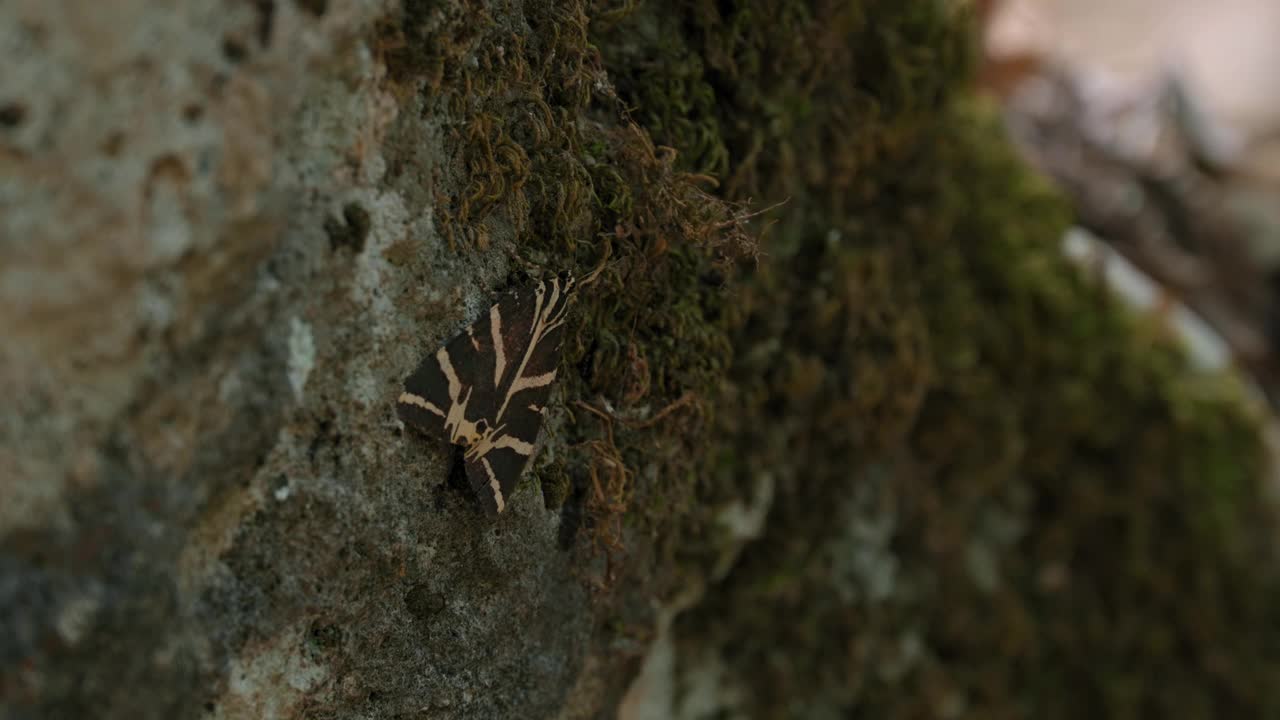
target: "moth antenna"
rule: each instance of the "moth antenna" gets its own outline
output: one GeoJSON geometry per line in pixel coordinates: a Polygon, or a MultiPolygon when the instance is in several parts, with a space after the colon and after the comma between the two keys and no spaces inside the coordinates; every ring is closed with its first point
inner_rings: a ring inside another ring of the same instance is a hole
{"type": "Polygon", "coordinates": [[[581,287],[589,285],[595,281],[600,273],[605,269],[608,260],[611,254],[611,241],[608,235],[604,235],[605,245],[603,255],[596,268],[578,284],[581,287]]]}
{"type": "Polygon", "coordinates": [[[522,257],[515,258],[522,268],[525,274],[532,278],[537,278],[540,266],[522,257]]]}
{"type": "Polygon", "coordinates": [[[790,201],[790,196],[779,202],[765,208],[740,215],[736,215],[729,220],[720,223],[715,227],[722,228],[727,227],[733,224],[763,215],[784,205],[790,201]]]}

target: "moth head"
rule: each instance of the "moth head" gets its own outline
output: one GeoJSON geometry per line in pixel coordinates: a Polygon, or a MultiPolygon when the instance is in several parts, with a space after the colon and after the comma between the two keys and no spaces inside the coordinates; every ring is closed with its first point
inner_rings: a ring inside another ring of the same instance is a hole
{"type": "Polygon", "coordinates": [[[574,291],[576,282],[575,278],[569,272],[561,272],[558,277],[562,293],[562,294],[567,295],[571,294],[574,291]]]}
{"type": "Polygon", "coordinates": [[[559,289],[559,296],[562,298],[572,293],[576,282],[573,276],[567,272],[560,272],[553,280],[539,283],[535,289],[536,296],[540,298],[544,297],[551,282],[555,282],[559,289]]]}

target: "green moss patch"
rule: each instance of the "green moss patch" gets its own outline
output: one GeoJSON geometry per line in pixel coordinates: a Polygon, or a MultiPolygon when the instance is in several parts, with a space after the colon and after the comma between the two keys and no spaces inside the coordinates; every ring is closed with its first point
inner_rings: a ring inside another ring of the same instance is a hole
{"type": "MultiPolygon", "coordinates": [[[[1255,423],[1230,379],[1193,374],[1180,353],[1068,267],[1056,249],[1067,220],[1062,204],[1011,155],[989,111],[964,98],[970,53],[967,19],[940,3],[831,5],[780,3],[687,3],[682,14],[636,11],[629,37],[647,38],[647,49],[620,38],[610,71],[657,132],[696,158],[707,157],[707,127],[727,151],[726,198],[790,199],[762,249],[768,259],[736,305],[732,391],[723,397],[717,489],[745,495],[763,468],[779,483],[766,532],[703,604],[680,621],[676,633],[691,648],[718,647],[761,717],[855,708],[875,717],[1264,716],[1276,707],[1277,658],[1265,611],[1280,598],[1269,547],[1273,523],[1261,499],[1262,453],[1255,423]],[[666,53],[678,59],[670,66],[633,60],[666,53]]],[[[685,559],[708,568],[717,556],[713,547],[685,559]]]]}
{"type": "Polygon", "coordinates": [[[651,582],[665,583],[672,544],[661,532],[696,506],[695,489],[708,464],[707,437],[714,416],[713,400],[732,360],[727,309],[733,274],[756,257],[756,242],[745,231],[747,207],[716,196],[714,178],[691,172],[681,153],[662,144],[634,121],[606,75],[601,52],[590,40],[588,3],[408,3],[378,29],[393,82],[417,88],[429,112],[440,118],[452,155],[439,171],[440,187],[457,189],[434,197],[435,223],[459,254],[490,250],[497,241],[532,273],[569,270],[588,282],[579,293],[573,336],[566,342],[561,396],[565,401],[554,449],[546,452],[533,473],[550,508],[566,505],[581,536],[565,542],[609,563],[588,576],[602,591],[623,585],[663,595],[651,582]]]}
{"type": "Polygon", "coordinates": [[[764,533],[675,630],[687,649],[716,650],[759,717],[857,711],[873,717],[1265,717],[1280,710],[1280,663],[1267,612],[1280,601],[1270,544],[1273,521],[1262,499],[1259,429],[1229,378],[1195,375],[1178,352],[1060,259],[1056,244],[1069,218],[1061,202],[1011,155],[992,114],[966,95],[973,53],[969,23],[958,3],[711,2],[643,3],[407,2],[380,32],[392,81],[412,87],[441,122],[454,154],[441,169],[435,219],[459,254],[499,247],[536,271],[572,270],[595,281],[584,289],[566,353],[559,435],[535,472],[550,507],[564,507],[567,537],[601,596],[600,627],[634,627],[649,606],[712,574],[733,542],[720,517],[726,504],[753,496],[764,474],[776,490],[764,533]],[[756,219],[748,211],[783,204],[756,219]]]}

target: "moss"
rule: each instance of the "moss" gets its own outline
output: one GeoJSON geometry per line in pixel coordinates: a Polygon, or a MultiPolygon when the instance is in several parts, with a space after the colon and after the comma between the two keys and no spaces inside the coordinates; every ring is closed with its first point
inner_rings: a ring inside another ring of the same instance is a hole
{"type": "MultiPolygon", "coordinates": [[[[766,532],[701,606],[680,620],[676,634],[693,646],[720,648],[761,717],[853,708],[869,716],[1264,716],[1277,708],[1275,647],[1256,632],[1280,593],[1265,540],[1274,524],[1261,501],[1261,450],[1256,425],[1230,379],[1194,376],[1180,352],[1075,274],[1055,250],[1067,217],[1061,202],[1011,156],[990,111],[963,98],[970,44],[966,19],[940,2],[838,8],[817,3],[688,3],[674,14],[640,6],[621,26],[648,47],[620,39],[609,69],[640,116],[692,158],[706,155],[698,128],[716,128],[728,158],[725,198],[790,199],[763,249],[768,258],[735,307],[730,391],[719,397],[722,438],[715,486],[695,493],[703,502],[746,493],[758,468],[769,468],[780,484],[766,532]],[[878,569],[843,559],[864,552],[866,539],[850,527],[895,527],[878,569]],[[714,89],[714,101],[689,103],[690,87],[714,89]],[[675,57],[667,71],[635,58],[675,57]],[[665,120],[672,108],[685,113],[682,132],[665,120]],[[876,503],[850,502],[874,482],[876,503]],[[832,569],[848,562],[865,569],[846,578],[832,569]],[[701,61],[703,78],[687,77],[701,61]]],[[[719,558],[713,527],[691,512],[682,528],[685,566],[708,568],[719,558]]]]}
{"type": "Polygon", "coordinates": [[[680,35],[669,35],[665,14],[646,13],[625,19],[615,18],[622,26],[613,25],[606,46],[611,68],[626,68],[626,73],[610,74],[618,84],[618,92],[628,99],[630,107],[657,143],[680,149],[679,163],[683,169],[716,177],[725,177],[729,159],[715,110],[716,94],[707,77],[705,64],[700,55],[682,43],[680,35]]]}
{"type": "Polygon", "coordinates": [[[479,0],[465,0],[461,2],[447,2],[443,0],[403,0],[399,12],[379,23],[375,46],[381,50],[390,77],[394,82],[409,83],[423,82],[428,89],[437,90],[457,76],[460,64],[474,49],[480,37],[494,26],[495,21],[486,3],[479,0]]]}
{"type": "MultiPolygon", "coordinates": [[[[595,279],[579,293],[575,334],[566,343],[564,366],[579,371],[561,376],[566,413],[554,460],[535,471],[548,506],[582,514],[583,548],[604,554],[615,569],[632,539],[658,537],[696,504],[693,489],[707,462],[704,437],[713,417],[708,405],[732,360],[726,305],[728,281],[738,260],[755,257],[755,243],[743,230],[745,208],[708,193],[714,184],[631,120],[606,76],[599,51],[589,39],[588,3],[410,2],[378,28],[392,82],[415,85],[429,111],[441,117],[453,154],[439,171],[439,188],[457,188],[435,198],[436,223],[458,252],[491,249],[496,241],[534,272],[568,271],[595,279]]],[[[664,540],[646,559],[631,551],[626,566],[634,589],[660,577],[671,548],[664,540]]],[[[611,569],[595,584],[606,589],[617,581],[611,569]]]]}
{"type": "MultiPolygon", "coordinates": [[[[605,558],[589,581],[599,589],[599,626],[644,626],[647,607],[712,574],[736,541],[718,519],[727,503],[755,496],[763,469],[777,486],[764,534],[675,631],[684,644],[717,649],[761,717],[855,710],[874,717],[988,716],[1265,716],[1280,707],[1266,612],[1280,597],[1264,542],[1272,526],[1258,483],[1263,456],[1256,427],[1229,379],[1194,376],[1179,352],[1074,273],[1056,252],[1068,216],[1060,201],[1010,155],[989,110],[966,98],[972,35],[959,3],[710,2],[588,3],[408,2],[379,32],[393,82],[412,85],[440,120],[455,152],[440,170],[435,219],[460,254],[495,247],[539,272],[600,273],[582,292],[566,359],[556,451],[534,473],[550,507],[564,506],[567,545],[605,558]],[[782,202],[754,223],[767,237],[759,248],[748,232],[748,210],[782,202]]],[[[612,668],[623,683],[629,663],[621,657],[612,668]]]]}

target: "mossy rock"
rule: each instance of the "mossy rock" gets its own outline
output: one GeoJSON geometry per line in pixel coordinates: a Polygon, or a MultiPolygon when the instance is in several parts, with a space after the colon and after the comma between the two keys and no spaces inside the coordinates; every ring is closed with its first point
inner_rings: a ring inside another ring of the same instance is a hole
{"type": "Polygon", "coordinates": [[[462,142],[447,170],[467,190],[438,206],[439,220],[459,242],[486,248],[494,221],[514,228],[516,253],[535,266],[599,274],[582,301],[578,334],[568,342],[564,449],[537,471],[549,504],[576,518],[577,540],[609,560],[594,576],[605,622],[622,628],[650,617],[622,594],[668,601],[714,577],[706,598],[675,624],[685,659],[717,654],[753,714],[806,716],[854,709],[872,716],[1081,717],[1266,715],[1280,700],[1265,611],[1280,595],[1269,561],[1270,514],[1262,509],[1259,427],[1230,378],[1198,376],[1175,347],[1077,274],[1058,254],[1057,243],[1069,220],[1065,205],[1010,152],[992,110],[970,96],[972,32],[965,6],[955,3],[689,3],[405,5],[406,44],[391,66],[427,77],[426,92],[453,112],[462,142]],[[757,494],[765,474],[773,497],[762,536],[747,546],[723,525],[725,508],[757,494]]]}
{"type": "Polygon", "coordinates": [[[853,711],[873,717],[1184,717],[1267,716],[1277,710],[1280,663],[1266,610],[1278,599],[1258,421],[1232,378],[1196,374],[1179,349],[1069,267],[1056,248],[1069,219],[1063,203],[1011,153],[992,110],[970,96],[969,19],[951,3],[834,5],[781,3],[686,3],[678,14],[643,7],[617,33],[610,69],[654,134],[674,143],[702,171],[720,169],[718,148],[726,149],[726,199],[787,200],[763,246],[764,261],[735,302],[733,392],[723,396],[717,490],[745,493],[763,468],[779,483],[764,535],[674,630],[694,675],[709,653],[727,668],[728,682],[752,714],[814,717],[853,711]],[[676,58],[670,66],[636,60],[657,55],[676,58]]]}

